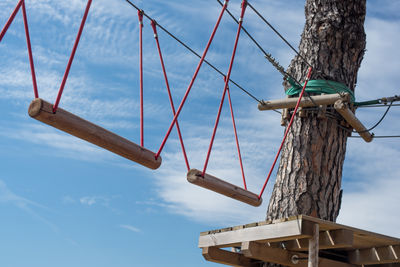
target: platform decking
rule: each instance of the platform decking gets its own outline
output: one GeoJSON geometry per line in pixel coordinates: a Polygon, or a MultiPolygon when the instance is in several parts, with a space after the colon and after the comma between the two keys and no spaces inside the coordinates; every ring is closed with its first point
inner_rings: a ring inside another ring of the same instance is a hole
{"type": "Polygon", "coordinates": [[[210,231],[202,232],[199,239],[199,245],[206,260],[232,266],[258,266],[262,262],[268,262],[280,264],[286,266],[331,267],[370,266],[391,267],[400,266],[400,239],[379,234],[303,215],[275,221],[265,221],[210,231]]]}

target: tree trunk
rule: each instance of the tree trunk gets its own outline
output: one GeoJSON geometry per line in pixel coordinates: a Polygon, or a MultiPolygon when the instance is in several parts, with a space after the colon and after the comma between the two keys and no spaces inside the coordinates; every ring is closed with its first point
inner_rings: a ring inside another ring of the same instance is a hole
{"type": "MultiPolygon", "coordinates": [[[[341,178],[348,134],[340,125],[340,117],[333,110],[328,110],[327,118],[320,118],[315,111],[306,111],[306,117],[296,117],[283,148],[276,181],[271,198],[267,214],[267,219],[275,219],[302,214],[310,215],[326,220],[335,221],[339,213],[341,198],[341,178]]],[[[325,79],[343,83],[354,91],[357,79],[357,73],[364,55],[366,39],[363,25],[366,11],[366,0],[307,0],[305,7],[306,21],[300,44],[300,54],[314,67],[311,79],[325,79]]],[[[304,81],[308,66],[302,59],[296,56],[292,61],[287,71],[298,80],[304,81]]]]}

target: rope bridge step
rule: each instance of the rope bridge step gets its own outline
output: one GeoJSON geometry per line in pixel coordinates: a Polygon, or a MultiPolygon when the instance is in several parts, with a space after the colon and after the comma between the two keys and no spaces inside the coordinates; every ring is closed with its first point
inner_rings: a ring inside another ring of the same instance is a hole
{"type": "Polygon", "coordinates": [[[160,156],[156,159],[155,157],[155,153],[140,146],[97,125],[83,119],[65,110],[58,108],[56,113],[53,113],[53,105],[39,98],[35,98],[31,103],[28,110],[28,114],[33,118],[60,130],[98,146],[147,167],[151,169],[157,169],[161,164],[162,160],[160,156]]]}
{"type": "Polygon", "coordinates": [[[206,173],[202,177],[202,172],[196,169],[191,169],[187,175],[187,180],[191,183],[213,191],[229,197],[256,207],[260,206],[262,203],[262,198],[259,198],[258,195],[239,187],[222,180],[206,173]]]}

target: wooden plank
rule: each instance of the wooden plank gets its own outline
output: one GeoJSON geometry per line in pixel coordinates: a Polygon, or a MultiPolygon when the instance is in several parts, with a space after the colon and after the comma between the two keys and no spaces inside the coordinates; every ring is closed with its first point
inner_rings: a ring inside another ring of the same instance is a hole
{"type": "Polygon", "coordinates": [[[396,263],[400,263],[400,259],[397,253],[400,249],[400,245],[395,246],[385,246],[376,248],[360,249],[353,251],[349,252],[348,256],[350,262],[355,264],[362,265],[383,264],[396,263]]]}
{"type": "Polygon", "coordinates": [[[221,246],[228,246],[240,244],[246,241],[271,241],[269,242],[288,240],[299,238],[310,238],[312,235],[312,228],[314,224],[306,221],[298,220],[290,220],[282,223],[270,224],[254,227],[239,229],[226,232],[213,233],[206,235],[201,235],[199,238],[199,247],[221,246]]]}
{"type": "Polygon", "coordinates": [[[258,195],[220,179],[206,173],[203,178],[202,172],[196,169],[191,169],[187,174],[187,180],[191,183],[213,191],[234,199],[248,204],[254,206],[260,206],[262,202],[262,198],[258,198],[258,195]]]}
{"type": "MultiPolygon", "coordinates": [[[[241,247],[241,251],[246,257],[268,262],[279,264],[286,266],[307,267],[307,263],[308,255],[304,253],[287,251],[287,250],[280,248],[276,248],[270,247],[265,244],[261,244],[256,242],[243,242],[241,247]]],[[[356,267],[356,265],[346,263],[332,260],[320,257],[318,263],[318,267],[356,267]]]]}
{"type": "Polygon", "coordinates": [[[301,219],[307,221],[317,223],[320,225],[320,230],[331,230],[344,229],[348,230],[353,231],[354,239],[352,249],[359,249],[375,247],[380,247],[390,245],[400,245],[400,239],[393,237],[372,232],[364,230],[349,226],[344,225],[329,221],[324,220],[309,216],[305,215],[300,215],[301,219]]]}
{"type": "MultiPolygon", "coordinates": [[[[312,100],[307,96],[303,96],[303,97],[300,103],[300,107],[315,107],[314,101],[318,105],[330,105],[334,104],[338,100],[350,101],[350,96],[347,92],[343,94],[336,94],[320,95],[312,96],[312,100]]],[[[288,98],[276,100],[263,101],[265,102],[258,104],[258,110],[271,110],[276,109],[293,108],[297,105],[298,97],[288,98]]]]}
{"type": "Polygon", "coordinates": [[[359,134],[366,142],[371,142],[373,138],[373,136],[368,132],[366,128],[358,119],[354,114],[349,108],[346,102],[342,101],[343,100],[339,100],[335,102],[334,107],[342,116],[359,134]]]}
{"type": "Polygon", "coordinates": [[[58,108],[55,114],[53,112],[53,105],[39,98],[37,98],[31,102],[27,113],[33,118],[58,129],[103,148],[128,159],[138,163],[151,169],[156,169],[160,166],[162,161],[160,156],[156,161],[154,153],[128,140],[92,123],[81,118],[65,110],[58,108]]]}
{"type": "Polygon", "coordinates": [[[220,249],[216,247],[206,247],[202,249],[202,254],[204,258],[208,261],[233,266],[250,266],[248,267],[256,266],[252,261],[252,260],[246,257],[242,254],[228,251],[220,249]]]}
{"type": "Polygon", "coordinates": [[[377,265],[379,264],[369,265],[365,267],[400,267],[400,263],[393,263],[391,264],[381,264],[377,265]]]}
{"type": "Polygon", "coordinates": [[[317,224],[315,224],[313,228],[313,234],[312,238],[309,239],[308,261],[308,267],[318,267],[319,257],[318,259],[319,249],[319,225],[317,224]]]}
{"type": "MultiPolygon", "coordinates": [[[[320,250],[325,249],[329,249],[348,248],[352,247],[354,238],[353,231],[345,229],[338,229],[336,230],[330,230],[320,232],[319,241],[319,246],[320,250]]],[[[289,250],[296,251],[308,251],[308,239],[297,239],[295,240],[291,240],[283,242],[285,248],[289,250]]]]}

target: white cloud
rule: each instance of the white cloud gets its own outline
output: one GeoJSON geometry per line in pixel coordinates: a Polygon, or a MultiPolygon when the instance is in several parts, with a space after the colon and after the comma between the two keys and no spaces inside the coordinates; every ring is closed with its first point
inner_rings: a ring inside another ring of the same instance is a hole
{"type": "MultiPolygon", "coordinates": [[[[166,208],[171,212],[183,215],[197,221],[206,222],[220,225],[245,223],[251,221],[259,221],[264,220],[269,194],[273,181],[271,181],[264,197],[264,202],[261,207],[255,208],[188,183],[186,179],[186,173],[181,152],[178,148],[173,151],[169,151],[163,154],[163,165],[154,177],[156,181],[157,191],[161,199],[167,203],[166,208]]],[[[237,123],[242,129],[239,133],[239,142],[240,142],[248,188],[255,193],[258,194],[265,179],[267,171],[278,148],[274,145],[278,143],[282,129],[279,125],[279,117],[269,114],[256,111],[238,116],[237,123]],[[269,128],[268,134],[260,135],[266,128],[269,128]]],[[[225,124],[219,128],[217,134],[207,173],[237,185],[241,187],[242,181],[232,128],[229,117],[224,117],[225,124]]],[[[192,168],[202,169],[211,136],[210,129],[196,125],[191,125],[189,132],[184,132],[185,141],[190,162],[192,168]]],[[[179,147],[178,141],[173,139],[174,147],[179,147]]]]}
{"type": "MultiPolygon", "coordinates": [[[[127,129],[136,127],[130,121],[137,118],[138,101],[129,93],[131,89],[123,84],[127,81],[137,84],[137,22],[135,10],[128,10],[127,5],[113,1],[102,0],[94,2],[62,101],[62,106],[72,111],[77,110],[78,115],[99,121],[107,127],[127,129]],[[111,82],[97,81],[97,76],[89,71],[84,61],[100,66],[124,68],[123,73],[115,73],[111,82]],[[113,92],[122,96],[108,98],[113,92]]],[[[353,139],[349,144],[345,172],[343,209],[339,218],[341,222],[399,235],[395,223],[399,218],[395,211],[398,197],[392,188],[398,187],[396,172],[386,172],[397,167],[398,150],[396,143],[375,141],[367,146],[353,139]],[[375,178],[385,176],[385,183],[375,178]],[[345,182],[350,176],[354,176],[350,183],[345,182]],[[371,209],[374,215],[371,220],[371,209]]],[[[161,206],[172,212],[203,222],[208,222],[221,225],[243,223],[264,219],[269,194],[267,190],[262,208],[253,208],[189,184],[186,180],[186,172],[177,140],[171,139],[163,155],[164,164],[154,177],[161,206]]],[[[57,24],[57,27],[39,27],[49,36],[57,36],[49,46],[43,44],[32,36],[40,92],[46,99],[54,99],[86,3],[80,0],[66,1],[33,0],[27,5],[30,21],[35,23],[44,18],[46,24],[57,24]]],[[[400,35],[398,22],[367,17],[367,52],[360,71],[357,95],[361,100],[396,94],[399,64],[398,44],[400,35]]],[[[243,98],[239,98],[240,107],[237,112],[239,136],[249,188],[257,193],[264,180],[284,130],[279,125],[279,117],[272,113],[255,111],[255,104],[243,105],[243,98]]],[[[189,100],[202,107],[197,110],[189,105],[185,107],[181,124],[192,167],[201,168],[203,163],[211,132],[206,122],[215,120],[215,108],[203,104],[218,102],[220,77],[204,65],[189,100]],[[199,118],[195,125],[193,117],[199,118]]],[[[195,6],[159,1],[156,7],[142,0],[141,4],[162,24],[197,50],[202,51],[220,8],[217,3],[210,7],[208,3],[202,2],[195,6]],[[206,20],[207,28],[202,20],[195,20],[191,23],[185,23],[165,14],[164,5],[171,7],[185,19],[195,14],[206,20]]],[[[281,98],[282,94],[279,74],[269,66],[254,47],[248,50],[240,49],[252,45],[245,37],[241,37],[236,63],[245,66],[246,71],[234,71],[232,78],[264,98],[281,98]]],[[[87,160],[102,160],[110,158],[109,154],[74,138],[46,128],[28,124],[13,130],[1,128],[0,135],[19,140],[29,141],[63,151],[62,155],[87,160]]],[[[11,47],[2,43],[1,48],[12,60],[1,60],[0,73],[0,96],[26,102],[32,97],[30,75],[24,46],[10,53],[11,47]]],[[[208,172],[240,186],[241,180],[229,117],[219,129],[208,172]]],[[[190,80],[198,60],[168,38],[160,31],[160,39],[171,84],[178,100],[190,80]]],[[[296,47],[303,25],[302,1],[292,7],[281,1],[258,1],[254,4],[296,47]]],[[[282,48],[281,42],[250,10],[246,12],[245,26],[285,67],[293,54],[286,48],[282,48]]],[[[223,70],[227,67],[236,26],[226,14],[207,58],[223,70]]],[[[144,47],[146,60],[145,71],[149,81],[162,78],[154,44],[150,33],[144,47]]],[[[156,117],[165,124],[171,113],[168,106],[156,102],[146,105],[146,113],[156,117]]],[[[357,113],[365,124],[370,125],[376,120],[377,111],[359,109],[357,113]]],[[[398,111],[393,114],[379,131],[395,132],[400,130],[397,123],[398,111]]],[[[108,203],[105,198],[98,196],[88,196],[79,198],[79,203],[90,206],[108,203]]],[[[0,1],[0,13],[2,18],[8,15],[16,1],[0,1]]],[[[236,15],[240,6],[235,4],[229,7],[236,15]]],[[[17,199],[13,203],[28,205],[26,200],[17,199]]],[[[158,97],[162,88],[156,88],[152,93],[158,97]]],[[[24,42],[23,34],[19,33],[20,42],[24,42]]]]}
{"type": "Polygon", "coordinates": [[[360,140],[350,140],[348,147],[348,156],[345,165],[344,178],[344,192],[341,212],[338,219],[338,222],[380,233],[400,237],[400,232],[398,228],[399,215],[398,210],[398,204],[400,201],[400,195],[397,189],[400,185],[398,177],[399,169],[398,167],[399,163],[400,153],[396,146],[392,145],[397,142],[390,141],[386,142],[380,140],[376,140],[369,144],[365,144],[360,140]]]}
{"type": "Polygon", "coordinates": [[[138,233],[142,231],[138,228],[134,226],[125,224],[122,224],[118,226],[121,228],[126,229],[132,232],[138,233]]]}
{"type": "Polygon", "coordinates": [[[111,199],[107,197],[103,196],[85,196],[80,198],[79,197],[79,202],[83,205],[92,206],[96,204],[97,204],[101,205],[105,207],[109,207],[111,199]]]}
{"type": "Polygon", "coordinates": [[[4,181],[0,179],[0,204],[10,204],[20,209],[28,214],[34,218],[40,221],[49,226],[52,230],[56,232],[58,231],[58,227],[53,223],[44,217],[39,214],[34,208],[37,208],[48,211],[50,209],[45,206],[23,197],[15,193],[10,189],[8,187],[4,181]]]}
{"type": "Polygon", "coordinates": [[[76,201],[73,197],[66,195],[68,196],[64,196],[62,199],[63,204],[72,204],[76,203],[76,201]]]}

